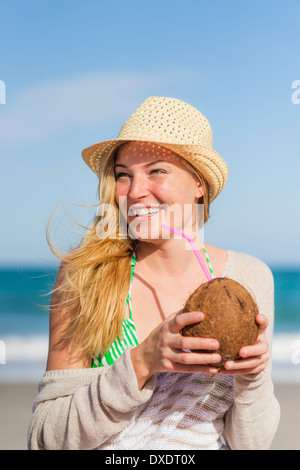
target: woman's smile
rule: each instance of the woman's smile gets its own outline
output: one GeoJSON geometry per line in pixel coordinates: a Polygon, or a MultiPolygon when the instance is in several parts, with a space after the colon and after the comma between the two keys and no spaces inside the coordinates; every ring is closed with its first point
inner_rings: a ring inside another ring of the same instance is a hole
{"type": "Polygon", "coordinates": [[[128,216],[133,220],[146,220],[151,218],[155,216],[161,212],[164,208],[163,206],[155,207],[149,207],[135,208],[133,205],[129,210],[128,212],[128,216]]]}

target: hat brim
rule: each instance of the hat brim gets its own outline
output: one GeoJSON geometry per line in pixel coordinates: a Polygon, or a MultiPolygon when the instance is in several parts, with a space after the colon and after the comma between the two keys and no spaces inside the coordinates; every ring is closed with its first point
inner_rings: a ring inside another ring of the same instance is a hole
{"type": "MultiPolygon", "coordinates": [[[[210,203],[215,199],[225,186],[228,176],[228,168],[225,162],[217,152],[210,148],[200,145],[193,145],[173,144],[161,142],[150,142],[164,147],[176,153],[190,163],[199,170],[209,185],[210,203]]],[[[85,162],[98,177],[99,171],[100,159],[112,155],[116,149],[126,142],[137,141],[139,140],[131,139],[126,140],[117,138],[113,140],[103,141],[87,148],[82,151],[82,157],[85,162]]]]}

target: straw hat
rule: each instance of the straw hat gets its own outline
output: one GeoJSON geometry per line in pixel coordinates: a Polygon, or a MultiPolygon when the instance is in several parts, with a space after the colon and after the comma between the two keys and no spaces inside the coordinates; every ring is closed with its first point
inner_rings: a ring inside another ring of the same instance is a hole
{"type": "Polygon", "coordinates": [[[228,168],[225,162],[212,148],[212,131],[208,120],[196,109],[190,105],[178,99],[162,97],[148,97],[132,114],[123,125],[117,138],[112,140],[104,141],[91,146],[82,151],[82,156],[87,165],[99,176],[99,160],[105,157],[109,158],[119,146],[128,141],[146,141],[156,143],[178,154],[197,168],[209,184],[210,202],[216,198],[223,188],[227,180],[228,174],[228,168]]]}

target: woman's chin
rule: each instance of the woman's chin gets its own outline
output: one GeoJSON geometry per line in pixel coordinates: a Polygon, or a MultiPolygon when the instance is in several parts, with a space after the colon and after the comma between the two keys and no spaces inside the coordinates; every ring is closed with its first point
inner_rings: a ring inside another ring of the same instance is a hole
{"type": "Polygon", "coordinates": [[[148,227],[140,226],[143,224],[138,224],[140,225],[134,228],[130,227],[129,228],[129,234],[133,239],[149,241],[155,241],[163,238],[162,234],[162,230],[160,226],[156,227],[150,226],[152,227],[148,227]]]}

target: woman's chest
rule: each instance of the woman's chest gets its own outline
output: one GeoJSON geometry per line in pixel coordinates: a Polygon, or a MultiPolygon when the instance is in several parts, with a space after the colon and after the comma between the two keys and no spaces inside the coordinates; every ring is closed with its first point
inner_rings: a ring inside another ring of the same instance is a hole
{"type": "Polygon", "coordinates": [[[180,283],[172,283],[162,279],[159,283],[144,282],[136,277],[133,284],[131,295],[132,316],[134,321],[139,342],[142,342],[151,332],[156,327],[162,322],[172,315],[178,313],[184,306],[190,294],[200,285],[203,280],[194,280],[187,285],[180,283]]]}

